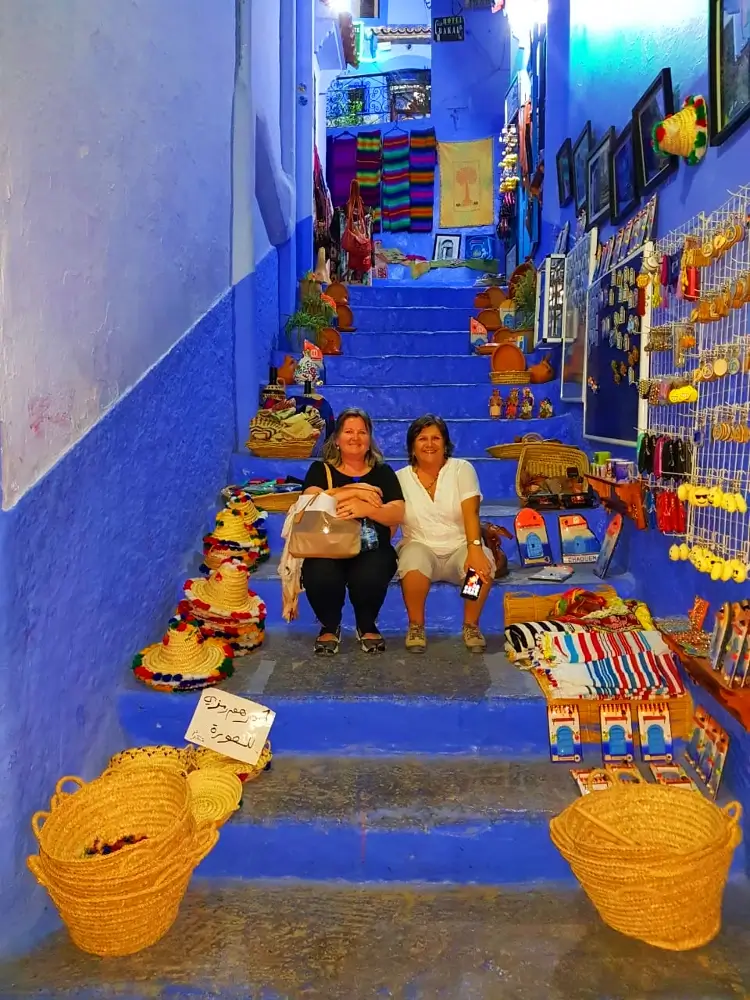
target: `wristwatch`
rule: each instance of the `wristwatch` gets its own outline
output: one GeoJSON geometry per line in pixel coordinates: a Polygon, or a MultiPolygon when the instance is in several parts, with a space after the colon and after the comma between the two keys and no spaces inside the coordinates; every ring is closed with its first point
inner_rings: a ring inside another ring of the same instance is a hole
{"type": "Polygon", "coordinates": [[[470,544],[476,546],[481,546],[483,542],[479,539],[474,539],[476,540],[472,540],[470,544]]]}

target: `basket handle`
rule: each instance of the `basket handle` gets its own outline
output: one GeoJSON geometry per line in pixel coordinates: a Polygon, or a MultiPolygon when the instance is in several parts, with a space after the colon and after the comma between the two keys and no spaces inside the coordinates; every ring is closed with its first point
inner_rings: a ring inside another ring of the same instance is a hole
{"type": "Polygon", "coordinates": [[[38,855],[31,855],[27,857],[27,866],[34,876],[37,882],[46,889],[49,889],[44,877],[44,876],[38,855]]]}
{"type": "MultiPolygon", "coordinates": [[[[631,847],[636,846],[632,840],[616,830],[599,818],[593,815],[587,810],[581,810],[587,820],[605,832],[611,837],[624,846],[631,847]]],[[[593,793],[593,787],[595,780],[599,777],[604,776],[608,782],[613,783],[613,775],[603,769],[595,769],[588,775],[586,784],[589,791],[593,793]]],[[[620,781],[618,776],[616,783],[621,785],[628,783],[620,781]]]]}
{"type": "Polygon", "coordinates": [[[41,823],[50,817],[50,812],[42,811],[36,811],[31,819],[31,824],[32,830],[38,842],[40,842],[40,834],[42,827],[41,823]]]}
{"type": "MultiPolygon", "coordinates": [[[[64,798],[73,794],[83,788],[87,784],[80,777],[74,776],[65,776],[59,779],[55,787],[55,795],[52,801],[54,804],[57,797],[64,798]],[[77,786],[74,792],[68,792],[64,791],[64,786],[69,783],[73,783],[77,786]]],[[[51,806],[54,810],[55,805],[51,806]]]]}
{"type": "Polygon", "coordinates": [[[215,821],[210,820],[198,825],[196,835],[193,851],[194,855],[194,866],[197,867],[200,863],[211,851],[219,839],[219,833],[215,821]]]}
{"type": "Polygon", "coordinates": [[[735,800],[723,806],[722,811],[728,819],[730,823],[730,826],[738,826],[743,814],[742,806],[740,802],[735,800]]]}

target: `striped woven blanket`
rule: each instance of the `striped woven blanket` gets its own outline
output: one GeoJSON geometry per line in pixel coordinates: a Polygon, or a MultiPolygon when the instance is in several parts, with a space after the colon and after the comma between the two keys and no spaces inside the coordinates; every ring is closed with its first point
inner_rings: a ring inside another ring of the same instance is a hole
{"type": "Polygon", "coordinates": [[[435,130],[431,128],[426,130],[412,130],[410,137],[409,166],[410,176],[410,201],[411,231],[431,232],[433,227],[434,187],[435,170],[437,155],[437,143],[435,130]]]}
{"type": "Polygon", "coordinates": [[[365,207],[371,209],[372,225],[373,233],[380,231],[381,221],[381,183],[382,161],[382,142],[380,130],[369,132],[360,132],[357,137],[356,172],[356,177],[360,185],[362,199],[365,207]]]}
{"type": "Polygon", "coordinates": [[[383,231],[407,231],[411,225],[410,202],[409,136],[405,133],[384,136],[383,143],[382,199],[383,231]]]}

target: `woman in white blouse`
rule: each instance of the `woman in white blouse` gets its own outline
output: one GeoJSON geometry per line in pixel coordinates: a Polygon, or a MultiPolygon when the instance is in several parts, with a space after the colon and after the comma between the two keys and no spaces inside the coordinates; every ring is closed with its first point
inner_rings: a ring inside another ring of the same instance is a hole
{"type": "Polygon", "coordinates": [[[462,586],[469,570],[474,570],[482,580],[478,600],[464,600],[463,633],[464,643],[471,652],[483,652],[487,645],[479,627],[479,619],[494,578],[495,566],[492,554],[482,543],[479,511],[482,498],[476,473],[469,461],[451,458],[453,447],[445,421],[436,416],[426,415],[412,422],[407,433],[407,449],[410,465],[397,473],[405,500],[405,515],[402,525],[403,540],[398,547],[398,571],[409,621],[405,647],[416,654],[426,650],[425,621],[425,603],[431,584],[439,580],[462,586]]]}

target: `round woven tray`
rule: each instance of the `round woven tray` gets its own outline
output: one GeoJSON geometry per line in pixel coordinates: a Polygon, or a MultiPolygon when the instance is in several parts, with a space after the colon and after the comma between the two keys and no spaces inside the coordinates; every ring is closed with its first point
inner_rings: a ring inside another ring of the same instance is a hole
{"type": "Polygon", "coordinates": [[[242,795],[242,783],[236,775],[227,770],[206,768],[193,771],[186,780],[191,793],[191,808],[197,821],[212,821],[221,827],[239,807],[242,795]]]}
{"type": "Polygon", "coordinates": [[[490,372],[490,380],[492,384],[522,385],[530,383],[530,374],[528,370],[526,371],[514,371],[490,372]]]}
{"type": "Polygon", "coordinates": [[[261,509],[271,512],[288,512],[302,494],[298,492],[285,493],[258,495],[253,498],[256,506],[261,509]]]}

